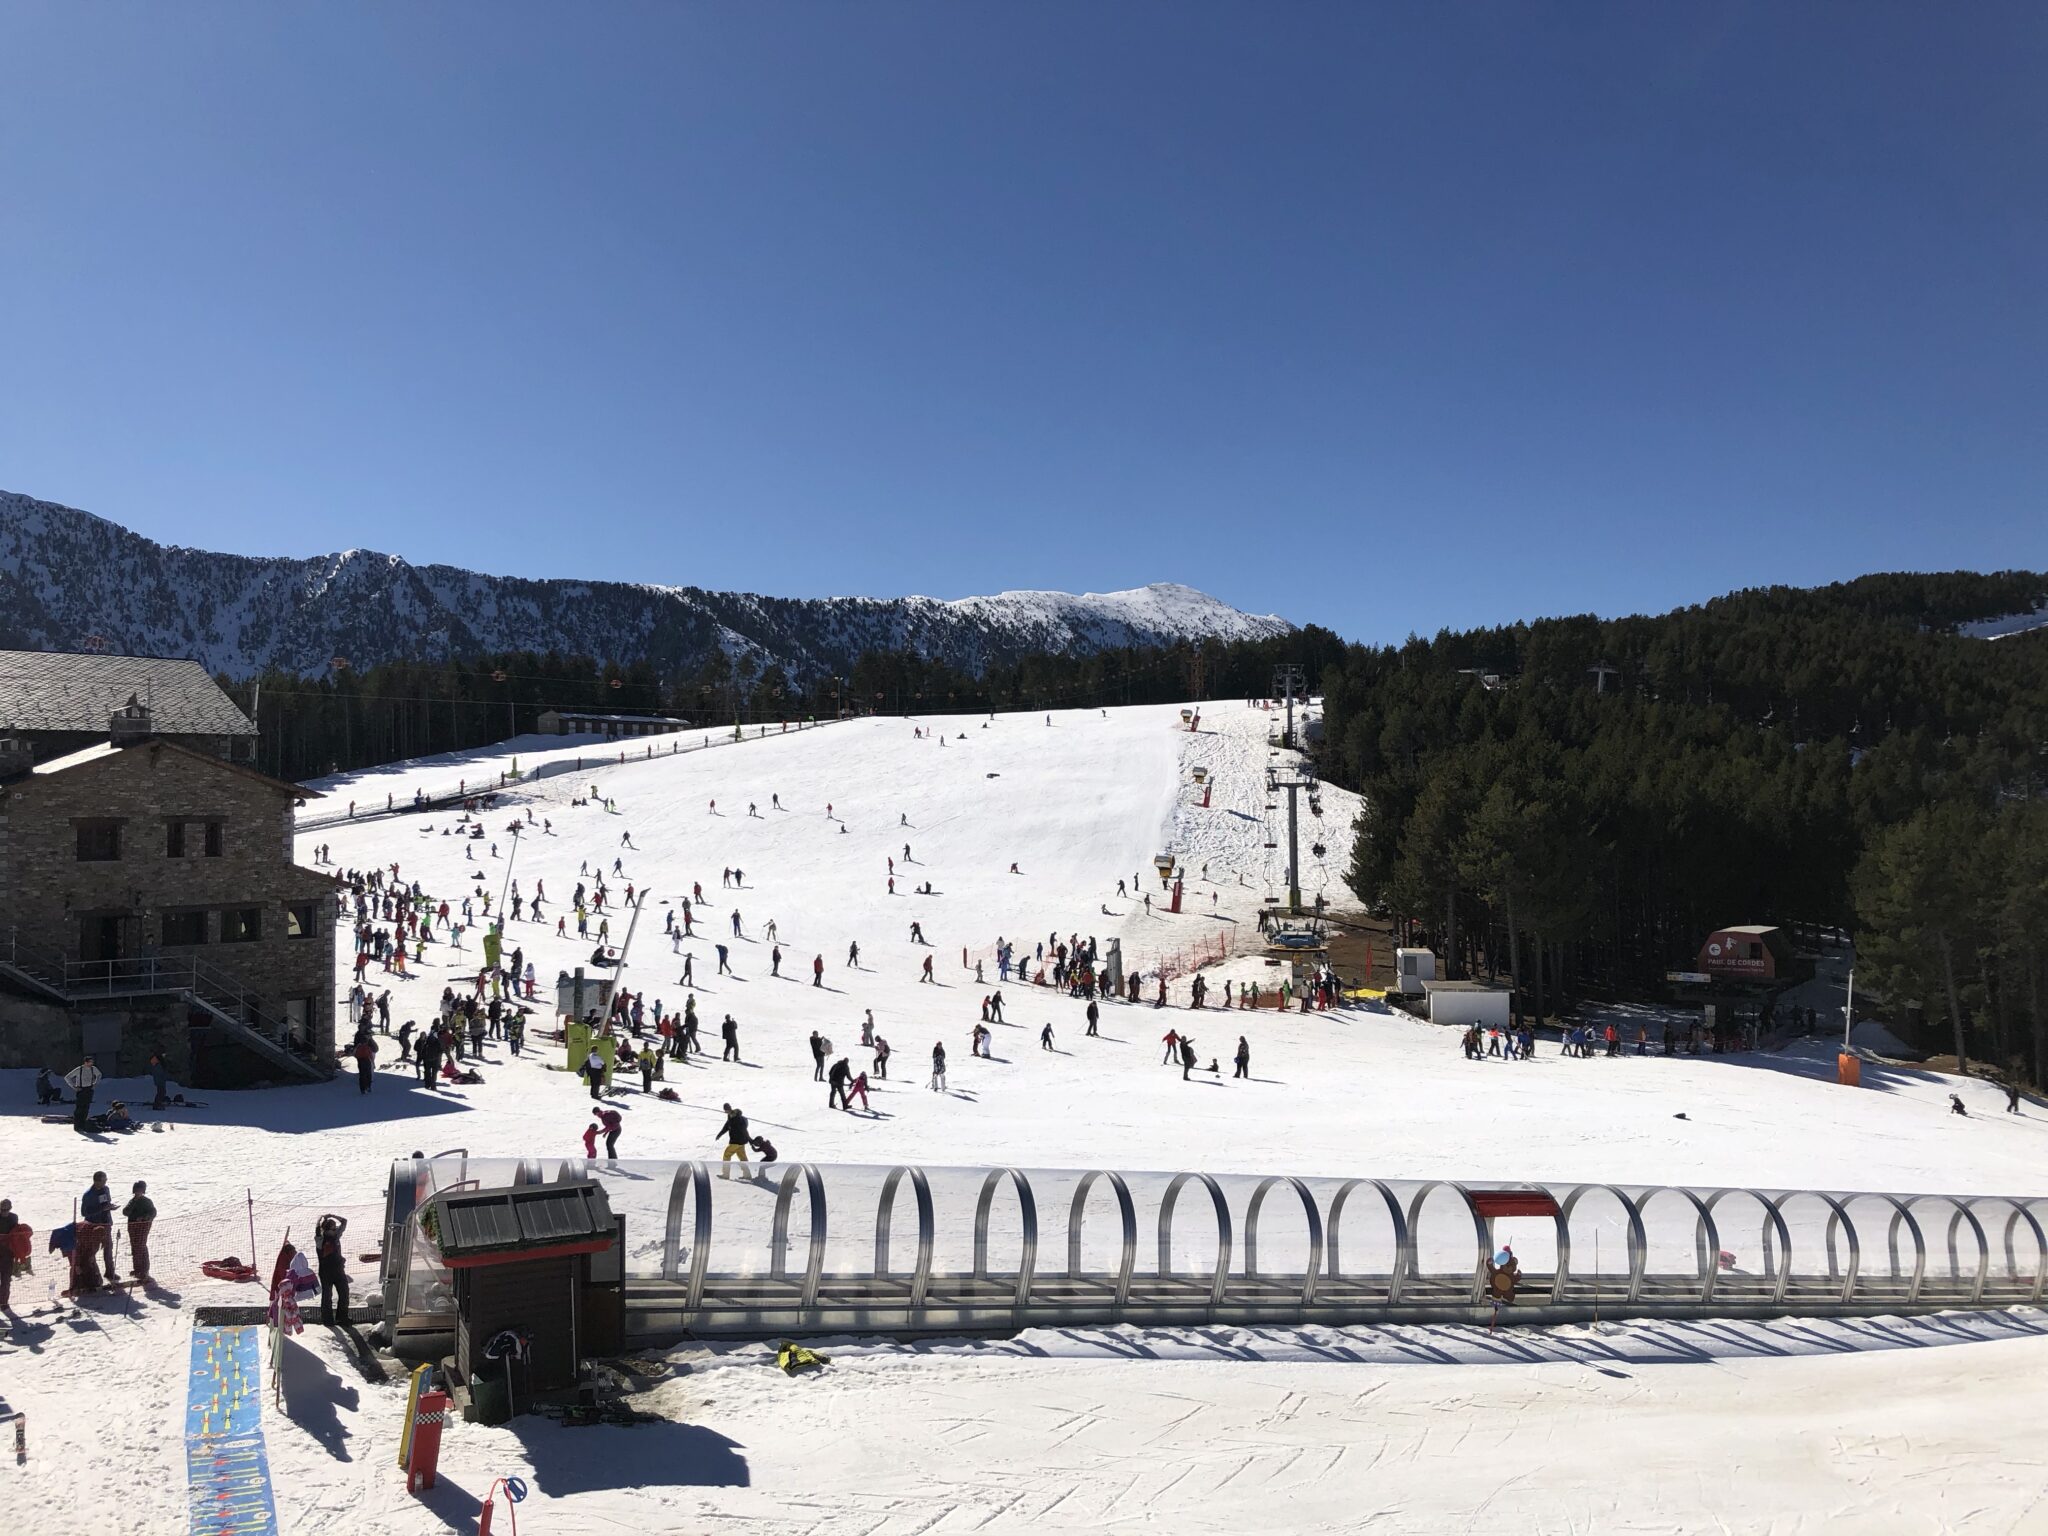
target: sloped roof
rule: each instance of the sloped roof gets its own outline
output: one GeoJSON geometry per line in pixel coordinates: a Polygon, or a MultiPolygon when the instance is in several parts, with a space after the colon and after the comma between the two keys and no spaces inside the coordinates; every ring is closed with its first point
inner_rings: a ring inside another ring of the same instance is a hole
{"type": "Polygon", "coordinates": [[[180,659],[97,654],[0,650],[0,732],[107,731],[110,716],[133,695],[152,710],[151,730],[158,735],[254,735],[255,727],[198,662],[180,659]]]}
{"type": "Polygon", "coordinates": [[[259,783],[297,802],[326,797],[324,792],[275,778],[252,767],[190,748],[176,741],[157,737],[143,737],[131,742],[118,743],[100,742],[35,766],[15,777],[48,776],[73,771],[131,751],[169,751],[224,772],[232,773],[259,783]]]}

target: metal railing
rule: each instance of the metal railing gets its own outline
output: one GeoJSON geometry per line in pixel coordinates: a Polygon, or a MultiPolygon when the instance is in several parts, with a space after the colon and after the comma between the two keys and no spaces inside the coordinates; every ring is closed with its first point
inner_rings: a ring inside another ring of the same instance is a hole
{"type": "Polygon", "coordinates": [[[263,1011],[260,996],[235,977],[191,955],[151,955],[102,960],[71,960],[22,944],[11,928],[0,951],[0,964],[69,1004],[175,996],[198,1006],[258,1053],[301,1076],[331,1076],[332,1065],[319,1055],[312,1041],[297,1037],[287,1024],[263,1011]]]}
{"type": "Polygon", "coordinates": [[[638,1239],[625,1255],[628,1335],[646,1344],[693,1334],[1006,1332],[1036,1326],[1512,1321],[1556,1323],[1593,1317],[1849,1315],[2040,1303],[2048,1273],[2048,1197],[1958,1196],[1593,1184],[1489,1186],[1452,1181],[793,1164],[729,1176],[736,1165],[464,1159],[458,1164],[424,1160],[394,1164],[387,1202],[386,1312],[399,1339],[432,1340],[453,1326],[448,1281],[411,1218],[420,1200],[458,1178],[497,1186],[588,1176],[600,1181],[638,1239]]]}

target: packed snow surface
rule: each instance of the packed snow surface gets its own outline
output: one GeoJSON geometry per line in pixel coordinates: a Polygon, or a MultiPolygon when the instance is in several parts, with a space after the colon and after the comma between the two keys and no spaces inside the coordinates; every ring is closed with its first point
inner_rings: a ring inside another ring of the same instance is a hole
{"type": "Polygon", "coordinates": [[[2048,601],[2032,610],[1964,623],[1958,626],[1957,633],[1965,637],[1991,639],[2005,638],[2048,627],[2048,601]]]}
{"type": "MultiPolygon", "coordinates": [[[[1203,706],[1195,733],[1175,708],[855,721],[706,746],[700,733],[507,790],[472,843],[448,811],[341,822],[301,833],[300,862],[390,868],[450,902],[546,883],[547,921],[509,926],[545,983],[588,958],[593,940],[554,934],[583,866],[647,893],[624,984],[679,1008],[687,952],[708,1042],[727,1011],[739,1022],[744,1064],[669,1064],[676,1104],[621,1091],[625,1159],[711,1156],[724,1102],[740,1104],[786,1159],[2038,1193],[2048,1137],[2038,1106],[2012,1118],[1990,1087],[1870,1061],[1860,1091],[1836,1087],[1831,1049],[1750,1056],[1464,1062],[1453,1033],[1380,1012],[1190,1014],[1183,978],[1168,1008],[1109,1006],[1098,1039],[1085,1038],[1081,1002],[1011,982],[990,1060],[968,1053],[999,935],[1029,951],[1052,934],[1120,938],[1128,964],[1272,985],[1253,932],[1258,906],[1283,890],[1285,799],[1265,793],[1274,715],[1231,701],[1203,706]],[[820,1027],[854,1063],[864,1009],[897,1052],[867,1115],[827,1109],[805,1042],[820,1027]],[[1188,1029],[1224,1072],[1187,1081],[1159,1062],[1166,1029],[1188,1029]],[[1181,913],[1169,913],[1151,858],[1168,851],[1191,873],[1181,913]],[[672,947],[661,921],[700,882],[696,939],[672,947]],[[952,1092],[925,1091],[933,1041],[947,1042],[952,1092]],[[1250,1081],[1228,1077],[1238,1034],[1253,1050],[1250,1081]],[[528,810],[549,825],[514,844],[508,824],[528,810]],[[735,975],[717,976],[712,942],[729,945],[735,975]],[[1190,779],[1196,765],[1214,778],[1209,808],[1190,779]]],[[[1091,1333],[912,1349],[855,1340],[824,1374],[785,1380],[757,1347],[679,1354],[690,1367],[641,1399],[668,1423],[571,1431],[529,1416],[501,1430],[450,1424],[437,1493],[411,1500],[392,1463],[402,1394],[363,1380],[317,1327],[288,1348],[287,1406],[263,1409],[281,1527],[297,1533],[467,1531],[493,1478],[516,1473],[533,1486],[520,1523],[538,1531],[721,1529],[890,1536],[975,1530],[1516,1530],[2025,1530],[2043,1517],[2041,1453],[2011,1409],[2048,1368],[2043,1318],[2022,1308],[1988,1324],[1555,1330],[1503,1349],[1478,1330],[1343,1330],[1091,1333]]],[[[224,1094],[133,1137],[95,1143],[37,1118],[26,1073],[0,1074],[0,1188],[40,1233],[65,1220],[96,1167],[121,1191],[145,1177],[162,1213],[153,1243],[162,1290],[90,1299],[80,1319],[28,1315],[0,1345],[0,1412],[27,1412],[29,1460],[5,1471],[9,1528],[40,1532],[74,1524],[81,1482],[110,1480],[90,1519],[96,1532],[167,1532],[185,1525],[184,1392],[192,1307],[250,1297],[197,1271],[204,1258],[273,1252],[328,1210],[349,1216],[352,1254],[375,1249],[387,1165],[414,1150],[577,1157],[590,1100],[537,1041],[521,1061],[490,1045],[479,1086],[430,1093],[392,1069],[363,1097],[352,1082],[224,1094]]],[[[333,793],[370,804],[576,748],[512,743],[506,751],[355,776],[333,793]]],[[[1303,804],[1304,893],[1339,905],[1356,799],[1325,786],[1317,817],[1303,804]]],[[[480,963],[474,931],[460,951],[438,938],[412,978],[370,974],[400,1020],[423,1018],[480,963]]],[[[48,1304],[53,1258],[15,1285],[17,1310],[48,1304]]],[[[148,1101],[139,1081],[100,1094],[148,1101]]]]}

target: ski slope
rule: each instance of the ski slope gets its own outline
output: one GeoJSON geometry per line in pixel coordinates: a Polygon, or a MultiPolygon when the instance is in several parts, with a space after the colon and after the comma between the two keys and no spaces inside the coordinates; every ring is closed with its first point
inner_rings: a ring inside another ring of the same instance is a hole
{"type": "MultiPolygon", "coordinates": [[[[1188,1013],[1183,979],[1169,1008],[1106,1006],[1100,1039],[1085,1039],[1082,1003],[1012,982],[990,1060],[968,1054],[999,938],[1115,937],[1143,971],[1218,952],[1210,982],[1271,982],[1253,927],[1261,900],[1283,889],[1284,797],[1267,809],[1270,714],[1231,701],[1203,706],[1198,733],[1172,707],[853,722],[567,773],[508,791],[472,845],[445,811],[323,827],[300,837],[301,863],[325,844],[337,868],[398,867],[439,898],[546,883],[548,920],[509,925],[544,982],[587,959],[592,942],[554,934],[584,864],[647,893],[623,983],[680,1008],[682,955],[662,938],[662,912],[703,884],[692,958],[707,1044],[728,1011],[739,1022],[744,1063],[669,1063],[676,1104],[621,1091],[623,1158],[708,1156],[728,1101],[795,1159],[2000,1192],[2040,1190],[2048,1130],[2037,1107],[2015,1120],[1983,1084],[1961,1085],[1971,1118],[1948,1116],[1949,1079],[1870,1063],[1859,1091],[1834,1087],[1832,1053],[1810,1048],[1767,1057],[1464,1062],[1452,1033],[1386,1014],[1188,1013]],[[805,1043],[816,1027],[864,1069],[858,1025],[869,1008],[897,1056],[867,1115],[828,1110],[805,1043]],[[1166,1028],[1188,1029],[1224,1072],[1188,1081],[1159,1063],[1166,1028]],[[1168,851],[1191,873],[1180,914],[1167,913],[1151,860],[1168,851]],[[933,1041],[947,1044],[951,1092],[925,1091],[933,1041]],[[1252,1080],[1228,1077],[1238,1034],[1252,1045],[1252,1080]],[[551,829],[514,842],[506,827],[528,809],[551,829]],[[1209,809],[1190,780],[1197,763],[1215,776],[1209,809]],[[735,975],[715,975],[715,941],[730,945],[735,975]],[[773,919],[784,956],[776,978],[764,929],[773,919]]],[[[1310,1364],[1267,1340],[1209,1340],[1226,1358],[1140,1361],[881,1351],[787,1382],[751,1354],[720,1354],[652,1395],[674,1424],[565,1433],[531,1418],[500,1431],[450,1425],[446,1491],[426,1508],[406,1498],[390,1460],[400,1400],[354,1377],[325,1337],[293,1346],[288,1410],[266,1416],[281,1524],[296,1532],[465,1530],[490,1479],[517,1471],[536,1486],[521,1522],[543,1530],[735,1528],[815,1533],[979,1530],[1271,1529],[1458,1528],[1511,1507],[1527,1529],[1811,1527],[2023,1529],[2041,1477],[1991,1407],[2048,1366],[2040,1337],[1874,1352],[1875,1332],[1796,1358],[1726,1358],[1706,1374],[1672,1360],[1310,1364]],[[1742,1486],[1684,1471],[1662,1453],[1606,1464],[1595,1485],[1556,1468],[1559,1440],[1603,1445],[1630,1434],[1746,1467],[1742,1486]]],[[[493,1043],[478,1086],[430,1094],[392,1070],[363,1098],[351,1082],[223,1095],[163,1131],[99,1145],[37,1121],[25,1073],[0,1074],[0,1189],[41,1232],[63,1219],[94,1168],[148,1181],[162,1213],[152,1247],[169,1292],[92,1301],[83,1320],[29,1319],[0,1353],[0,1399],[31,1414],[34,1455],[6,1496],[26,1530],[56,1529],[88,1467],[120,1466],[124,1497],[94,1520],[103,1531],[170,1531],[183,1522],[182,1388],[192,1306],[248,1298],[197,1273],[202,1258],[273,1250],[328,1209],[351,1217],[351,1249],[374,1248],[387,1163],[417,1149],[578,1157],[590,1102],[553,1050],[512,1061],[493,1043]]],[[[1355,798],[1325,787],[1321,819],[1303,810],[1304,892],[1341,904],[1355,798]]],[[[461,952],[437,941],[413,978],[387,977],[395,1021],[423,1017],[481,961],[473,934],[461,952]]],[[[451,765],[425,763],[357,777],[364,798],[442,784],[451,765]]],[[[455,776],[496,779],[510,752],[467,754],[455,776]]],[[[48,1261],[15,1288],[18,1308],[46,1299],[48,1261]]]]}

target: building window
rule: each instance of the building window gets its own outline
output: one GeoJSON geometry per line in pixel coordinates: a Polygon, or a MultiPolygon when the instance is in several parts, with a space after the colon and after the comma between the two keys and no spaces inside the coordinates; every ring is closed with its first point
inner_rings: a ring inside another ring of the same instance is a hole
{"type": "Polygon", "coordinates": [[[311,1046],[311,1032],[313,999],[309,997],[286,998],[283,1005],[284,1019],[288,1043],[302,1047],[311,1046]]]}
{"type": "Polygon", "coordinates": [[[318,903],[306,902],[287,905],[285,910],[286,922],[286,938],[297,939],[316,937],[318,931],[317,918],[318,903]]]}
{"type": "Polygon", "coordinates": [[[176,859],[184,857],[186,852],[186,829],[184,821],[173,820],[166,823],[166,842],[165,853],[167,858],[176,859]]]}
{"type": "Polygon", "coordinates": [[[239,907],[222,910],[222,943],[253,942],[260,940],[262,911],[261,907],[239,907]]]}
{"type": "Polygon", "coordinates": [[[118,861],[121,856],[120,850],[122,821],[110,818],[79,819],[74,823],[77,837],[77,860],[81,862],[118,861]]]}
{"type": "Polygon", "coordinates": [[[202,945],[207,942],[207,912],[203,909],[165,911],[162,918],[162,941],[165,946],[187,946],[202,945]]]}
{"type": "Polygon", "coordinates": [[[222,821],[210,820],[205,823],[204,842],[204,855],[209,858],[222,857],[223,849],[224,827],[222,821]]]}

